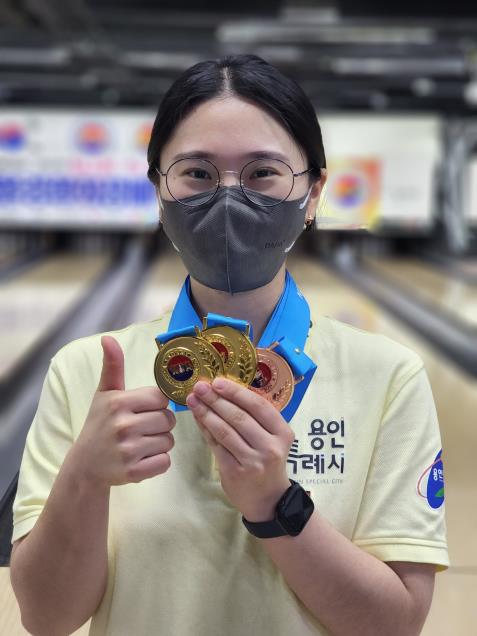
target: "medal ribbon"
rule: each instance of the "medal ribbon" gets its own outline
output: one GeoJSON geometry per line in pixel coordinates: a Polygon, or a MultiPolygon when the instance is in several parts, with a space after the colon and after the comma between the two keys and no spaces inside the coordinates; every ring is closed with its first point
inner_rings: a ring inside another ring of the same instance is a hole
{"type": "MultiPolygon", "coordinates": [[[[266,348],[278,340],[279,344],[274,349],[279,355],[283,356],[290,365],[295,376],[304,376],[302,380],[295,385],[293,394],[289,404],[280,412],[284,419],[289,423],[298,407],[318,366],[303,352],[310,325],[310,311],[308,303],[297,287],[292,275],[286,269],[285,285],[282,293],[256,347],[266,348]]],[[[186,327],[189,332],[196,326],[202,329],[202,322],[190,301],[190,275],[188,275],[183,284],[170,318],[167,333],[176,332],[186,327]]],[[[169,407],[175,411],[189,410],[187,406],[181,405],[170,400],[169,407]]],[[[233,319],[227,318],[227,324],[233,319]]]]}
{"type": "MultiPolygon", "coordinates": [[[[226,325],[241,332],[245,332],[248,324],[246,320],[236,319],[229,317],[225,317],[219,314],[209,312],[207,315],[207,328],[212,327],[219,325],[226,325]]],[[[253,334],[252,325],[250,325],[250,329],[249,336],[250,340],[253,340],[253,334]]]]}

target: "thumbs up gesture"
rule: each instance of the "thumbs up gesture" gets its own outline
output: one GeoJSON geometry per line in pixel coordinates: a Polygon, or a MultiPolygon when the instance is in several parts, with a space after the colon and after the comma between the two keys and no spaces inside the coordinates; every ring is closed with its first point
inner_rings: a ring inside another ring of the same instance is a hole
{"type": "Polygon", "coordinates": [[[102,336],[101,341],[103,352],[103,362],[100,380],[83,427],[74,445],[77,464],[87,477],[91,479],[100,486],[120,485],[132,482],[139,482],[167,471],[172,463],[168,452],[174,447],[174,439],[171,431],[176,421],[174,413],[168,407],[169,400],[157,386],[125,390],[124,369],[124,356],[120,345],[113,336],[102,336]]]}

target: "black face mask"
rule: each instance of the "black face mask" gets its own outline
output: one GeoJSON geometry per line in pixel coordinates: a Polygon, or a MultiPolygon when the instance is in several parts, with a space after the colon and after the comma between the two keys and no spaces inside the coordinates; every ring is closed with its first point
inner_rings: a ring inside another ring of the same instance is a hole
{"type": "MultiPolygon", "coordinates": [[[[286,200],[270,207],[253,203],[246,198],[239,186],[220,187],[212,200],[190,208],[174,200],[162,200],[163,208],[162,220],[164,231],[179,253],[186,268],[192,277],[206,286],[231,293],[251,290],[265,285],[273,279],[282,265],[289,251],[304,228],[306,205],[311,189],[304,200],[286,200]]],[[[258,195],[262,203],[269,204],[275,200],[265,195],[258,195]]],[[[205,196],[201,194],[187,198],[187,202],[198,201],[205,196]]],[[[252,195],[257,198],[257,192],[252,195]]]]}

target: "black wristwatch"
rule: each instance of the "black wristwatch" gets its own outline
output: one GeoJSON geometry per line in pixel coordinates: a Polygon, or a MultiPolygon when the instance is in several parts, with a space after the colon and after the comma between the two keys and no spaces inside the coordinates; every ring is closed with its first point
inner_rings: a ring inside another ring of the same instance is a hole
{"type": "Polygon", "coordinates": [[[242,516],[242,521],[251,534],[260,538],[272,538],[287,535],[296,536],[302,531],[313,512],[314,508],[313,501],[299,483],[290,478],[291,485],[279,500],[276,509],[275,517],[273,520],[261,522],[251,522],[247,520],[242,516]]]}

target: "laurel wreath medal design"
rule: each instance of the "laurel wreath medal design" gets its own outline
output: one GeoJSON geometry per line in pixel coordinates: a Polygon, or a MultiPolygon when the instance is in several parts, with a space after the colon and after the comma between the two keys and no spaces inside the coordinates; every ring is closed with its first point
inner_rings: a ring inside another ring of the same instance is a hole
{"type": "Polygon", "coordinates": [[[238,330],[226,325],[220,325],[204,329],[201,333],[201,336],[214,346],[221,356],[224,365],[225,375],[237,380],[241,383],[248,385],[253,381],[256,372],[257,360],[256,350],[248,335],[238,330]]]}

